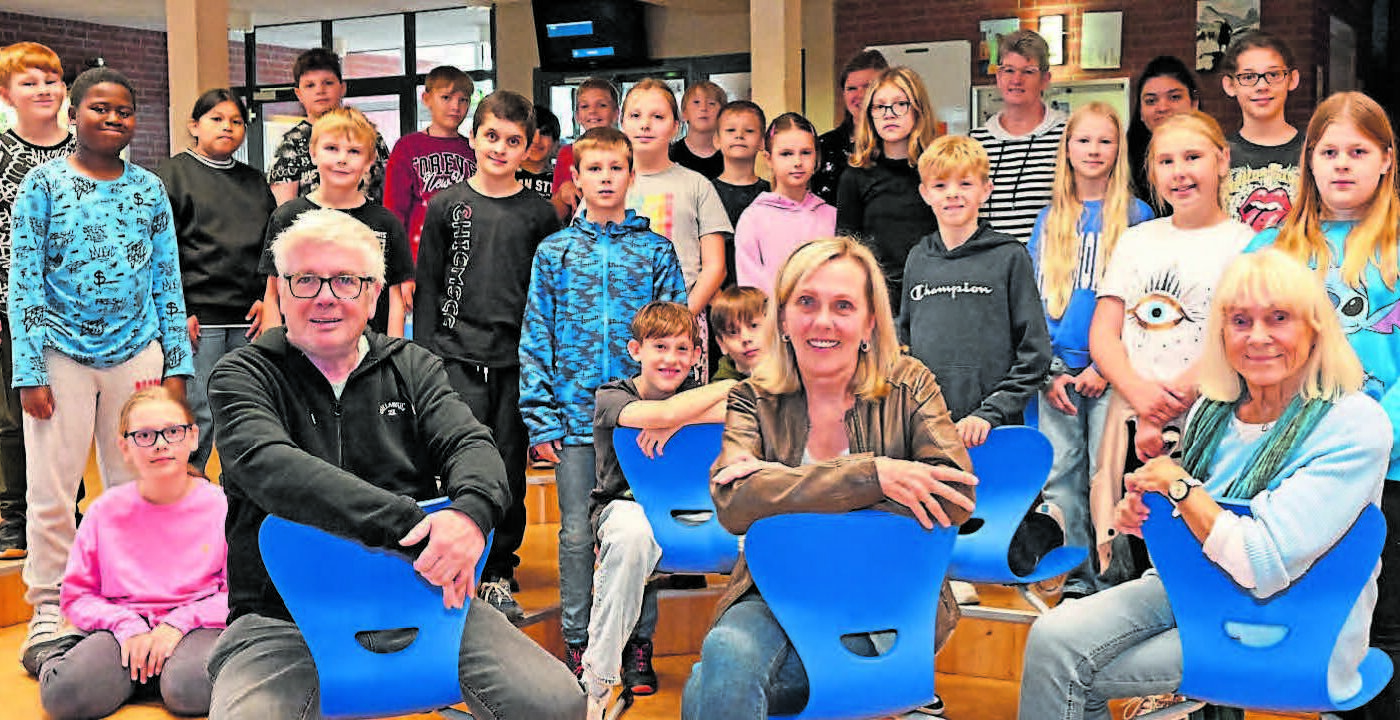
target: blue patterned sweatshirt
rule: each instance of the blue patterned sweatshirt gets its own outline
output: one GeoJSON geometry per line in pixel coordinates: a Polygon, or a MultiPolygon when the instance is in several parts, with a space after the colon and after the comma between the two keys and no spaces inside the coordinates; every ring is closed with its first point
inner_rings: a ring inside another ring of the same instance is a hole
{"type": "MultiPolygon", "coordinates": [[[[1333,264],[1326,273],[1325,284],[1328,295],[1336,307],[1343,332],[1361,362],[1365,374],[1364,391],[1380,403],[1390,420],[1395,436],[1386,477],[1389,481],[1400,481],[1400,284],[1395,288],[1387,287],[1380,271],[1374,261],[1366,264],[1360,287],[1350,287],[1341,277],[1341,266],[1345,253],[1345,240],[1356,223],[1337,221],[1322,222],[1323,234],[1331,249],[1333,264]]],[[[1260,232],[1244,251],[1253,252],[1274,245],[1279,229],[1271,228],[1260,232]]]]}
{"type": "Polygon", "coordinates": [[[649,220],[629,210],[623,223],[600,226],[579,215],[570,226],[547,237],[538,248],[534,258],[519,350],[520,374],[520,408],[532,445],[560,439],[566,445],[592,445],[593,439],[594,392],[605,382],[635,376],[640,369],[627,350],[630,323],[642,306],[658,300],[687,303],[684,277],[671,240],[651,231],[649,220]]]}
{"type": "Polygon", "coordinates": [[[24,180],[13,210],[13,257],[9,280],[13,344],[14,388],[49,385],[43,350],[48,347],[84,365],[100,368],[113,367],[132,358],[153,341],[159,341],[164,353],[165,377],[194,374],[171,209],[166,191],[156,175],[128,162],[122,175],[113,181],[97,181],[73,169],[63,157],[36,167],[24,180]]]}

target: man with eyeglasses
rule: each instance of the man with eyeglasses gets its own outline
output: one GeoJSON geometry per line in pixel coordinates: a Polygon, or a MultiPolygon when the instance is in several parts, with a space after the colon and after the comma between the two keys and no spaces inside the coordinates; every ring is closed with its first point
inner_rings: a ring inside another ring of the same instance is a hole
{"type": "Polygon", "coordinates": [[[994,228],[1025,243],[1030,239],[1037,214],[1051,202],[1057,146],[1065,128],[1066,115],[1047,106],[1041,97],[1051,80],[1048,60],[1049,48],[1045,40],[1032,30],[1019,30],[1000,37],[998,45],[997,85],[1003,104],[1002,109],[981,126],[973,129],[969,135],[983,144],[989,155],[993,192],[981,211],[994,228]]]}
{"type": "Polygon", "coordinates": [[[1243,120],[1241,129],[1228,137],[1231,152],[1229,177],[1226,182],[1229,215],[1259,231],[1281,224],[1291,208],[1291,200],[1297,184],[1305,135],[1286,121],[1285,107],[1288,94],[1299,86],[1300,79],[1290,48],[1278,37],[1262,31],[1251,31],[1237,37],[1222,56],[1222,84],[1226,94],[1236,99],[1240,106],[1243,120]]]}
{"type": "MultiPolygon", "coordinates": [[[[520,632],[499,611],[474,597],[474,568],[489,534],[510,501],[503,465],[488,432],[449,384],[439,359],[415,344],[366,329],[368,320],[384,287],[385,259],[373,231],[349,215],[326,209],[303,212],[272,244],[285,323],[222,358],[211,375],[209,395],[215,419],[229,509],[226,526],[230,601],[229,626],[214,649],[209,668],[215,682],[209,718],[301,718],[306,708],[319,706],[317,674],[308,648],[263,565],[258,543],[259,526],[270,513],[409,556],[423,579],[442,589],[444,607],[470,606],[459,655],[459,677],[467,706],[478,718],[579,718],[585,710],[583,693],[567,668],[520,632]],[[451,500],[449,508],[426,514],[416,502],[446,494],[451,500]]],[[[412,678],[385,677],[384,683],[413,682],[412,678]]]]}

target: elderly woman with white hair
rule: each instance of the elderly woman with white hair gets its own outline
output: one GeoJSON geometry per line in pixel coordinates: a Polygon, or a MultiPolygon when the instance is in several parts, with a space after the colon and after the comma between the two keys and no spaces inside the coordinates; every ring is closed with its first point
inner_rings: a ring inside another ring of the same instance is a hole
{"type": "MultiPolygon", "coordinates": [[[[1391,447],[1391,424],[1379,404],[1360,391],[1365,374],[1345,338],[1324,288],[1312,270],[1279,251],[1269,250],[1236,259],[1220,280],[1209,316],[1200,386],[1202,398],[1188,415],[1181,462],[1159,456],[1125,478],[1127,493],[1116,509],[1117,529],[1139,535],[1148,512],[1142,495],[1156,492],[1168,498],[1209,559],[1257,597],[1268,598],[1290,587],[1344,535],[1366,506],[1378,504],[1391,447]],[[1235,514],[1216,499],[1248,501],[1253,517],[1235,514]]],[[[1142,578],[1055,608],[1032,627],[1025,658],[1019,717],[1024,720],[1109,718],[1109,698],[1176,692],[1182,679],[1182,647],[1161,578],[1151,571],[1142,578]]],[[[1369,624],[1376,598],[1379,563],[1348,616],[1329,660],[1328,687],[1333,697],[1346,697],[1359,688],[1358,667],[1367,650],[1369,624]]]]}

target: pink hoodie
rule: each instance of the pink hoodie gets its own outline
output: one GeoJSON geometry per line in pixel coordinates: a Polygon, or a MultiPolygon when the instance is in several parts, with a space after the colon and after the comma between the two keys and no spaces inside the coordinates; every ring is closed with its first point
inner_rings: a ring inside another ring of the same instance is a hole
{"type": "Polygon", "coordinates": [[[809,191],[801,203],[796,203],[775,192],[766,192],[759,195],[740,217],[735,232],[736,271],[738,285],[757,287],[772,296],[779,268],[795,248],[811,240],[834,235],[837,209],[809,191]]]}

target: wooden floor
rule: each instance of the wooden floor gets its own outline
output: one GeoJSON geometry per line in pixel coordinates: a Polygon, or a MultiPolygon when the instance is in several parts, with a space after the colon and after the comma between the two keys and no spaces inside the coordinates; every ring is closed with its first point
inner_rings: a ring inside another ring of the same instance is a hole
{"type": "MultiPolygon", "coordinates": [[[[953,720],[1015,720],[1022,658],[1028,625],[965,617],[938,659],[938,690],[947,707],[946,716],[953,720]]],[[[697,655],[725,578],[711,575],[709,591],[662,591],[655,664],[660,678],[660,693],[638,700],[622,718],[626,720],[674,720],[680,716],[681,690],[697,655]]],[[[559,629],[557,555],[558,516],[551,475],[532,471],[526,510],[531,518],[516,575],[523,589],[517,596],[530,619],[523,631],[557,656],[564,650],[559,629]]],[[[18,662],[18,648],[23,639],[28,610],[22,599],[23,589],[18,561],[0,561],[0,720],[37,720],[47,717],[39,704],[37,681],[27,675],[18,662]]],[[[130,704],[112,716],[118,720],[174,720],[156,703],[130,704]]],[[[1010,588],[979,587],[985,605],[1020,609],[1028,607],[1010,588]]],[[[1313,715],[1246,714],[1247,720],[1278,720],[1317,717],[1313,715]]],[[[433,718],[436,714],[405,717],[433,718]]]]}

